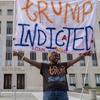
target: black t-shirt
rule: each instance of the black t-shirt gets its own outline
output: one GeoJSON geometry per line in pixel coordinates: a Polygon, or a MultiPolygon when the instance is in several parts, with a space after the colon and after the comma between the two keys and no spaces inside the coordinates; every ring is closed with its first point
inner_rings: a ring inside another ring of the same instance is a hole
{"type": "Polygon", "coordinates": [[[42,63],[42,66],[40,72],[43,77],[43,91],[49,91],[50,90],[55,91],[59,90],[60,91],[67,91],[68,90],[67,77],[66,79],[67,69],[67,63],[63,63],[53,64],[42,63]]]}

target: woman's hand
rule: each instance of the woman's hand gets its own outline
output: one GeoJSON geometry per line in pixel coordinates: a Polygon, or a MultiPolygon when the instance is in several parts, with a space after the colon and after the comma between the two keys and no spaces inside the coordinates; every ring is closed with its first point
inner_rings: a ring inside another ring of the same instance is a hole
{"type": "Polygon", "coordinates": [[[85,56],[91,56],[92,54],[92,52],[91,51],[87,51],[89,52],[81,53],[79,55],[84,57],[85,56]]]}

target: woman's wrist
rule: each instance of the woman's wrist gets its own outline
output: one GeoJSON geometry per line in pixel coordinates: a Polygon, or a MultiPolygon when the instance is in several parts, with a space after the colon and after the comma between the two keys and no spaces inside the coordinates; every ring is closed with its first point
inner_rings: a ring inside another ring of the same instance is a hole
{"type": "Polygon", "coordinates": [[[23,61],[25,57],[24,54],[21,58],[22,62],[23,61]]]}

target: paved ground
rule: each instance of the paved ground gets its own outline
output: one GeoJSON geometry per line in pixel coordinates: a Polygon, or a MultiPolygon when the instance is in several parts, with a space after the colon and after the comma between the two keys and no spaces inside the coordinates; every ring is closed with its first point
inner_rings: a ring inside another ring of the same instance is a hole
{"type": "MultiPolygon", "coordinates": [[[[7,93],[3,92],[2,94],[1,92],[0,100],[42,100],[42,96],[43,96],[42,92],[23,92],[25,93],[21,92],[13,93],[11,92],[7,93]]],[[[74,93],[69,93],[69,100],[80,100],[80,94],[74,93]]],[[[83,95],[83,99],[81,100],[89,100],[89,95],[83,95]]],[[[100,96],[96,97],[99,98],[96,100],[100,100],[100,96]]]]}

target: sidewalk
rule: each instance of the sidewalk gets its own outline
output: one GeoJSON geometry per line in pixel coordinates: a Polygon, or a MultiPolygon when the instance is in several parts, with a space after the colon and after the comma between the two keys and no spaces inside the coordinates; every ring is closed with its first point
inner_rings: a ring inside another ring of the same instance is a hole
{"type": "MultiPolygon", "coordinates": [[[[0,100],[42,100],[43,94],[42,92],[16,92],[18,93],[10,92],[2,92],[0,98],[0,100]]],[[[80,94],[78,93],[71,92],[67,94],[69,95],[69,100],[80,100],[80,94]]],[[[87,94],[83,95],[83,99],[81,100],[89,100],[89,95],[85,95],[87,94]]],[[[97,96],[98,99],[96,100],[100,100],[100,96],[97,96]]]]}

